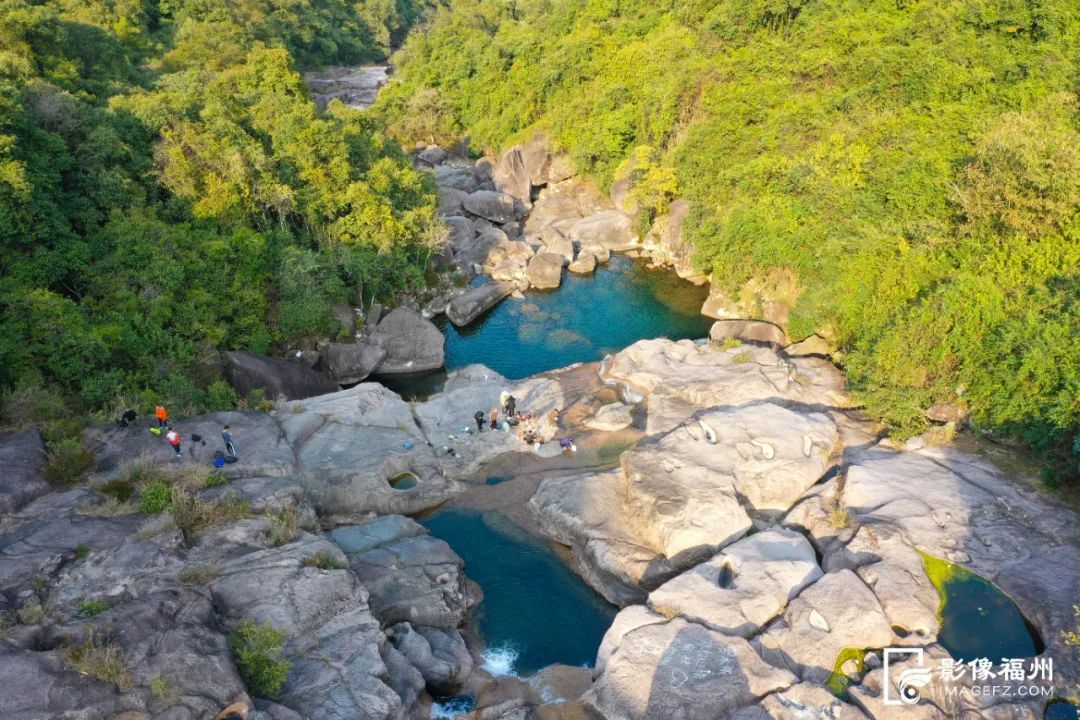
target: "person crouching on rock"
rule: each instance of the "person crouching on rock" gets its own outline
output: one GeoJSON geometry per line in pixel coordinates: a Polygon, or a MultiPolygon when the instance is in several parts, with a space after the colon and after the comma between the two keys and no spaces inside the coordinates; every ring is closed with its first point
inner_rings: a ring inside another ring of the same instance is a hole
{"type": "Polygon", "coordinates": [[[174,451],[177,462],[181,462],[181,438],[179,434],[169,426],[166,434],[166,438],[174,451]]]}
{"type": "Polygon", "coordinates": [[[484,428],[485,414],[483,411],[478,411],[474,414],[474,418],[477,424],[478,432],[482,432],[484,428]]]}
{"type": "Polygon", "coordinates": [[[489,419],[490,429],[495,431],[498,427],[498,408],[493,408],[490,413],[489,419]]]}
{"type": "Polygon", "coordinates": [[[565,437],[560,439],[559,443],[560,447],[563,452],[569,451],[572,452],[576,452],[576,447],[572,441],[570,437],[565,437]]]}

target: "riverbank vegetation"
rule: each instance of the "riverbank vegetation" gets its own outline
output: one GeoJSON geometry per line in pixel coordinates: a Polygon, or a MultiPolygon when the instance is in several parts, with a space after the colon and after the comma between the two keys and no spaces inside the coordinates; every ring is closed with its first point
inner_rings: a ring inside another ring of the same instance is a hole
{"type": "Polygon", "coordinates": [[[162,399],[179,411],[218,405],[216,352],[238,347],[261,353],[305,335],[332,332],[331,302],[362,298],[367,301],[421,283],[435,217],[435,192],[373,121],[337,104],[319,113],[303,85],[300,69],[329,64],[354,64],[382,59],[425,7],[419,1],[280,3],[263,0],[139,0],[123,3],[77,0],[52,3],[0,0],[0,391],[64,398],[64,411],[149,408],[162,399]]]}
{"type": "Polygon", "coordinates": [[[428,26],[412,35],[399,56],[399,81],[381,97],[381,111],[400,140],[450,143],[467,136],[475,147],[502,148],[542,127],[578,166],[607,187],[639,157],[667,170],[636,173],[641,178],[661,178],[664,188],[636,188],[650,212],[663,212],[665,202],[679,196],[693,203],[687,227],[699,267],[729,293],[776,270],[794,271],[800,291],[788,324],[794,338],[822,331],[838,344],[853,387],[871,410],[904,435],[924,428],[924,410],[936,401],[955,401],[969,407],[977,427],[1018,435],[1045,454],[1050,483],[1080,475],[1080,144],[1076,93],[1080,8],[1067,0],[930,0],[861,3],[836,0],[589,0],[455,0],[434,14],[428,26]]]}

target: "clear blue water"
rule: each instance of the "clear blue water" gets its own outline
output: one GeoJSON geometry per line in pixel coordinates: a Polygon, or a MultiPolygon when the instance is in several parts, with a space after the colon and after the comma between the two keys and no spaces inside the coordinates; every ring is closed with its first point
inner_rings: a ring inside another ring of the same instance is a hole
{"type": "Polygon", "coordinates": [[[1048,703],[1043,716],[1044,720],[1080,720],[1080,706],[1061,700],[1048,703]]]}
{"type": "Polygon", "coordinates": [[[502,513],[447,508],[420,520],[433,534],[447,542],[465,560],[465,573],[480,585],[486,596],[475,612],[474,620],[488,650],[484,655],[503,665],[501,673],[512,669],[515,674],[526,676],[550,664],[593,665],[599,645],[617,610],[585,584],[555,553],[548,545],[528,535],[502,513]]]}
{"type": "MultiPolygon", "coordinates": [[[[707,286],[696,286],[683,280],[670,270],[650,269],[645,261],[614,254],[608,264],[599,266],[594,276],[582,276],[565,273],[561,287],[552,291],[526,291],[524,300],[505,300],[469,326],[457,329],[444,316],[436,321],[446,336],[446,372],[471,364],[480,363],[511,379],[519,379],[581,362],[592,362],[646,338],[696,339],[707,337],[712,321],[699,313],[708,293],[707,286]]],[[[377,378],[391,389],[407,397],[423,397],[440,390],[445,372],[413,377],[377,378]]]]}

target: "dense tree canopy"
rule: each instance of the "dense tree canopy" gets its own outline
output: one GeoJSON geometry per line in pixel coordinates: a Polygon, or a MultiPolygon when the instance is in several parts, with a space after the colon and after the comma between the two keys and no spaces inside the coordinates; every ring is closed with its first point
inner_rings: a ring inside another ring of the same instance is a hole
{"type": "MultiPolygon", "coordinates": [[[[401,138],[449,141],[466,135],[478,146],[498,148],[544,127],[579,166],[607,185],[634,156],[655,154],[668,195],[687,198],[694,208],[689,227],[699,265],[718,285],[732,290],[777,268],[796,277],[798,296],[789,327],[795,337],[826,331],[839,342],[853,384],[871,408],[903,431],[921,427],[923,410],[933,401],[960,398],[983,427],[1023,429],[1031,439],[1068,446],[1080,420],[1080,144],[1076,98],[1080,7],[1069,0],[708,0],[456,0],[435,14],[428,28],[413,35],[400,55],[398,84],[383,96],[383,112],[401,138]]],[[[643,195],[663,198],[646,184],[643,195]]]]}
{"type": "Polygon", "coordinates": [[[423,10],[422,3],[403,0],[284,2],[260,0],[65,0],[48,3],[0,0],[0,390],[31,386],[61,393],[95,410],[166,399],[181,408],[213,404],[216,350],[243,347],[259,352],[301,336],[332,331],[330,303],[348,298],[382,296],[421,282],[436,207],[433,190],[371,120],[336,103],[321,113],[308,96],[298,68],[380,59],[423,10]]]}

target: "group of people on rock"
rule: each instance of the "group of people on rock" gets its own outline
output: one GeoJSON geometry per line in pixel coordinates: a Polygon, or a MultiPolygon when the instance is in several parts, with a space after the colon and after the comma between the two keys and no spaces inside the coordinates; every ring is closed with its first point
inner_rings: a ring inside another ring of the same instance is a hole
{"type": "MultiPolygon", "coordinates": [[[[155,423],[150,427],[150,432],[159,437],[163,435],[173,452],[176,462],[182,462],[182,435],[169,423],[169,414],[166,406],[158,404],[154,412],[155,423]]],[[[225,424],[222,429],[221,434],[224,450],[215,451],[213,463],[216,467],[221,467],[228,463],[236,462],[238,458],[236,449],[229,425],[225,424]]],[[[116,422],[122,427],[129,427],[134,425],[137,418],[135,410],[129,409],[122,414],[116,422]]],[[[192,442],[206,444],[198,434],[192,434],[191,438],[192,442]]]]}
{"type": "MultiPolygon", "coordinates": [[[[519,439],[537,451],[546,440],[540,429],[541,417],[528,413],[519,413],[517,409],[517,399],[511,394],[505,391],[500,394],[499,407],[492,408],[488,414],[481,410],[477,410],[474,415],[478,433],[482,433],[486,426],[491,430],[496,430],[501,428],[505,431],[513,430],[519,439]],[[504,418],[500,424],[500,408],[504,418]]],[[[560,440],[560,448],[565,451],[576,452],[576,447],[568,436],[560,440]]],[[[549,414],[548,420],[553,427],[557,425],[558,411],[553,409],[549,414]]]]}

